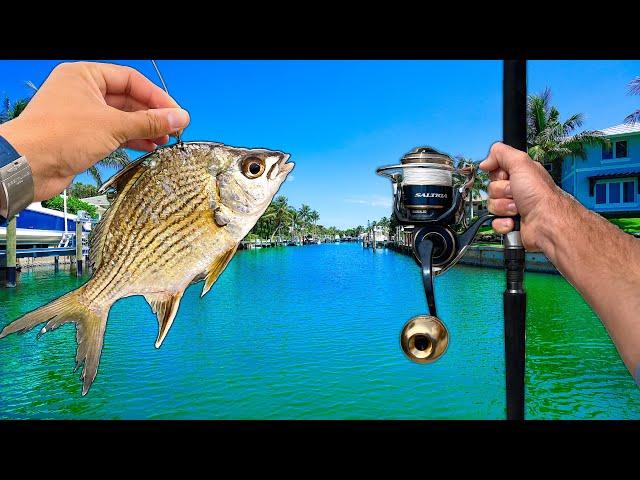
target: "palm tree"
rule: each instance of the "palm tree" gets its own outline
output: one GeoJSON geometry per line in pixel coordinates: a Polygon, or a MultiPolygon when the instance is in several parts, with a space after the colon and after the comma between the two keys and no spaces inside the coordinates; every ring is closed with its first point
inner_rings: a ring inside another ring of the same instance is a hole
{"type": "Polygon", "coordinates": [[[103,167],[115,167],[116,169],[120,169],[128,164],[130,160],[126,152],[123,148],[119,148],[109,155],[87,170],[87,173],[93,178],[96,183],[98,188],[104,183],[99,170],[96,165],[99,165],[103,167]]]}
{"type": "Polygon", "coordinates": [[[276,197],[272,203],[268,208],[267,211],[261,218],[271,219],[276,228],[271,233],[270,241],[272,242],[278,231],[287,224],[290,219],[288,200],[286,196],[281,195],[276,197]]]}
{"type": "Polygon", "coordinates": [[[13,119],[18,117],[26,107],[30,99],[21,99],[13,103],[10,101],[9,97],[5,97],[3,104],[2,112],[0,112],[0,124],[7,122],[13,119]]]}
{"type": "MultiPolygon", "coordinates": [[[[114,167],[118,169],[123,167],[129,163],[129,157],[124,149],[119,148],[100,161],[95,165],[89,168],[87,171],[95,181],[98,187],[102,186],[103,181],[97,165],[105,167],[114,167]]],[[[5,97],[0,114],[0,124],[7,122],[19,116],[27,106],[31,98],[23,98],[12,103],[8,97],[5,97]]],[[[27,81],[26,85],[33,90],[37,92],[37,87],[31,81],[27,81]]]]}
{"type": "Polygon", "coordinates": [[[463,164],[473,164],[476,168],[476,172],[474,182],[469,191],[469,195],[467,199],[469,206],[469,219],[472,219],[474,215],[473,204],[473,199],[481,199],[481,193],[487,190],[489,182],[489,177],[488,173],[483,171],[478,168],[480,162],[476,162],[464,156],[458,156],[457,159],[459,168],[463,164]]]}
{"type": "Polygon", "coordinates": [[[531,158],[543,164],[551,164],[551,174],[557,184],[560,184],[562,163],[565,157],[572,156],[586,159],[586,145],[609,145],[610,141],[596,131],[587,131],[572,135],[573,131],[582,126],[585,116],[581,113],[573,114],[564,121],[559,121],[560,113],[551,103],[551,92],[548,88],[538,95],[529,95],[527,105],[527,135],[528,153],[531,158]]]}
{"type": "MultiPolygon", "coordinates": [[[[640,95],[640,75],[633,80],[629,83],[628,90],[628,94],[633,95],[640,95]]],[[[633,124],[637,122],[640,123],[640,108],[629,115],[625,119],[625,123],[633,124]]]]}
{"type": "Polygon", "coordinates": [[[302,227],[303,235],[304,237],[305,230],[310,220],[310,215],[312,211],[310,207],[306,204],[302,204],[301,208],[299,210],[299,218],[300,216],[299,223],[300,221],[302,227]]]}
{"type": "Polygon", "coordinates": [[[317,222],[320,218],[319,212],[315,211],[317,210],[312,210],[309,215],[309,221],[311,221],[314,227],[313,232],[314,237],[316,236],[317,232],[317,222]]]}
{"type": "Polygon", "coordinates": [[[296,237],[296,227],[301,223],[302,219],[301,215],[299,210],[298,210],[293,207],[288,207],[288,217],[291,224],[292,239],[296,237]]]}

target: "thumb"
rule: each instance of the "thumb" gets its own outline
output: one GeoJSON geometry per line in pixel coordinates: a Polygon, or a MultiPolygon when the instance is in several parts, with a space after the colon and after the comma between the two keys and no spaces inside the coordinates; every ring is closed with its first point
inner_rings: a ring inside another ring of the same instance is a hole
{"type": "Polygon", "coordinates": [[[127,141],[141,139],[152,139],[167,135],[172,134],[183,129],[189,124],[190,118],[187,111],[179,108],[161,108],[128,112],[121,112],[118,128],[122,137],[127,141]]]}

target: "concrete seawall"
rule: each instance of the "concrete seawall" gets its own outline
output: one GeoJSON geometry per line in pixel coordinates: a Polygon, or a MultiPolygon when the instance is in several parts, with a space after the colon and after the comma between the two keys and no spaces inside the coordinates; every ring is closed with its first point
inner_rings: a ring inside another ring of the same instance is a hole
{"type": "MultiPolygon", "coordinates": [[[[458,263],[465,265],[469,265],[503,269],[504,263],[503,246],[484,246],[472,245],[467,250],[458,263]]],[[[556,268],[546,257],[543,253],[526,252],[526,271],[544,273],[559,274],[556,268]]],[[[388,248],[408,255],[412,255],[410,248],[404,245],[397,245],[393,243],[389,243],[388,248]]]]}
{"type": "MultiPolygon", "coordinates": [[[[468,249],[464,256],[460,259],[459,264],[481,266],[495,268],[504,268],[504,261],[503,248],[500,246],[475,246],[471,245],[468,249]]],[[[557,274],[559,273],[555,267],[546,257],[543,253],[526,252],[526,271],[557,274]]]]}

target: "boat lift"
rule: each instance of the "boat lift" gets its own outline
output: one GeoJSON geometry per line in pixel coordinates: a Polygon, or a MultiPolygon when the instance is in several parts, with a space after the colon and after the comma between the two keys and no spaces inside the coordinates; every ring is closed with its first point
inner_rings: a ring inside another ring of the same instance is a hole
{"type": "MultiPolygon", "coordinates": [[[[76,232],[70,232],[67,231],[63,234],[57,247],[49,248],[37,248],[17,249],[14,243],[13,248],[0,251],[0,269],[5,270],[5,286],[10,287],[15,287],[16,283],[16,273],[18,269],[15,261],[20,258],[33,258],[54,257],[54,261],[56,272],[58,268],[58,257],[75,257],[76,261],[76,275],[81,277],[83,270],[84,259],[89,257],[89,232],[83,231],[83,226],[88,223],[93,225],[98,222],[93,219],[84,211],[77,211],[76,232]],[[77,238],[81,238],[80,244],[77,243],[77,238]]],[[[65,227],[66,225],[66,211],[65,213],[65,227]]]]}

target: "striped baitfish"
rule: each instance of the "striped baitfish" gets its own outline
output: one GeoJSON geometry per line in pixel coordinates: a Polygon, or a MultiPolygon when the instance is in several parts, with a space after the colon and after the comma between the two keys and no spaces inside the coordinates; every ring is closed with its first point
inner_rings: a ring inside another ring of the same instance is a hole
{"type": "Polygon", "coordinates": [[[135,295],[143,295],[158,318],[159,329],[155,347],[160,347],[174,320],[185,289],[192,283],[204,280],[202,296],[207,293],[232,258],[238,246],[267,208],[294,165],[287,162],[289,155],[278,151],[232,147],[217,143],[203,142],[185,142],[161,148],[140,158],[120,171],[103,185],[101,192],[115,189],[116,195],[107,211],[90,235],[90,262],[94,271],[91,278],[81,287],[7,325],[0,333],[0,338],[16,332],[22,333],[46,322],[39,336],[68,322],[75,322],[77,334],[76,368],[82,365],[83,396],[87,393],[97,373],[108,315],[112,305],[119,299],[135,295]]]}

